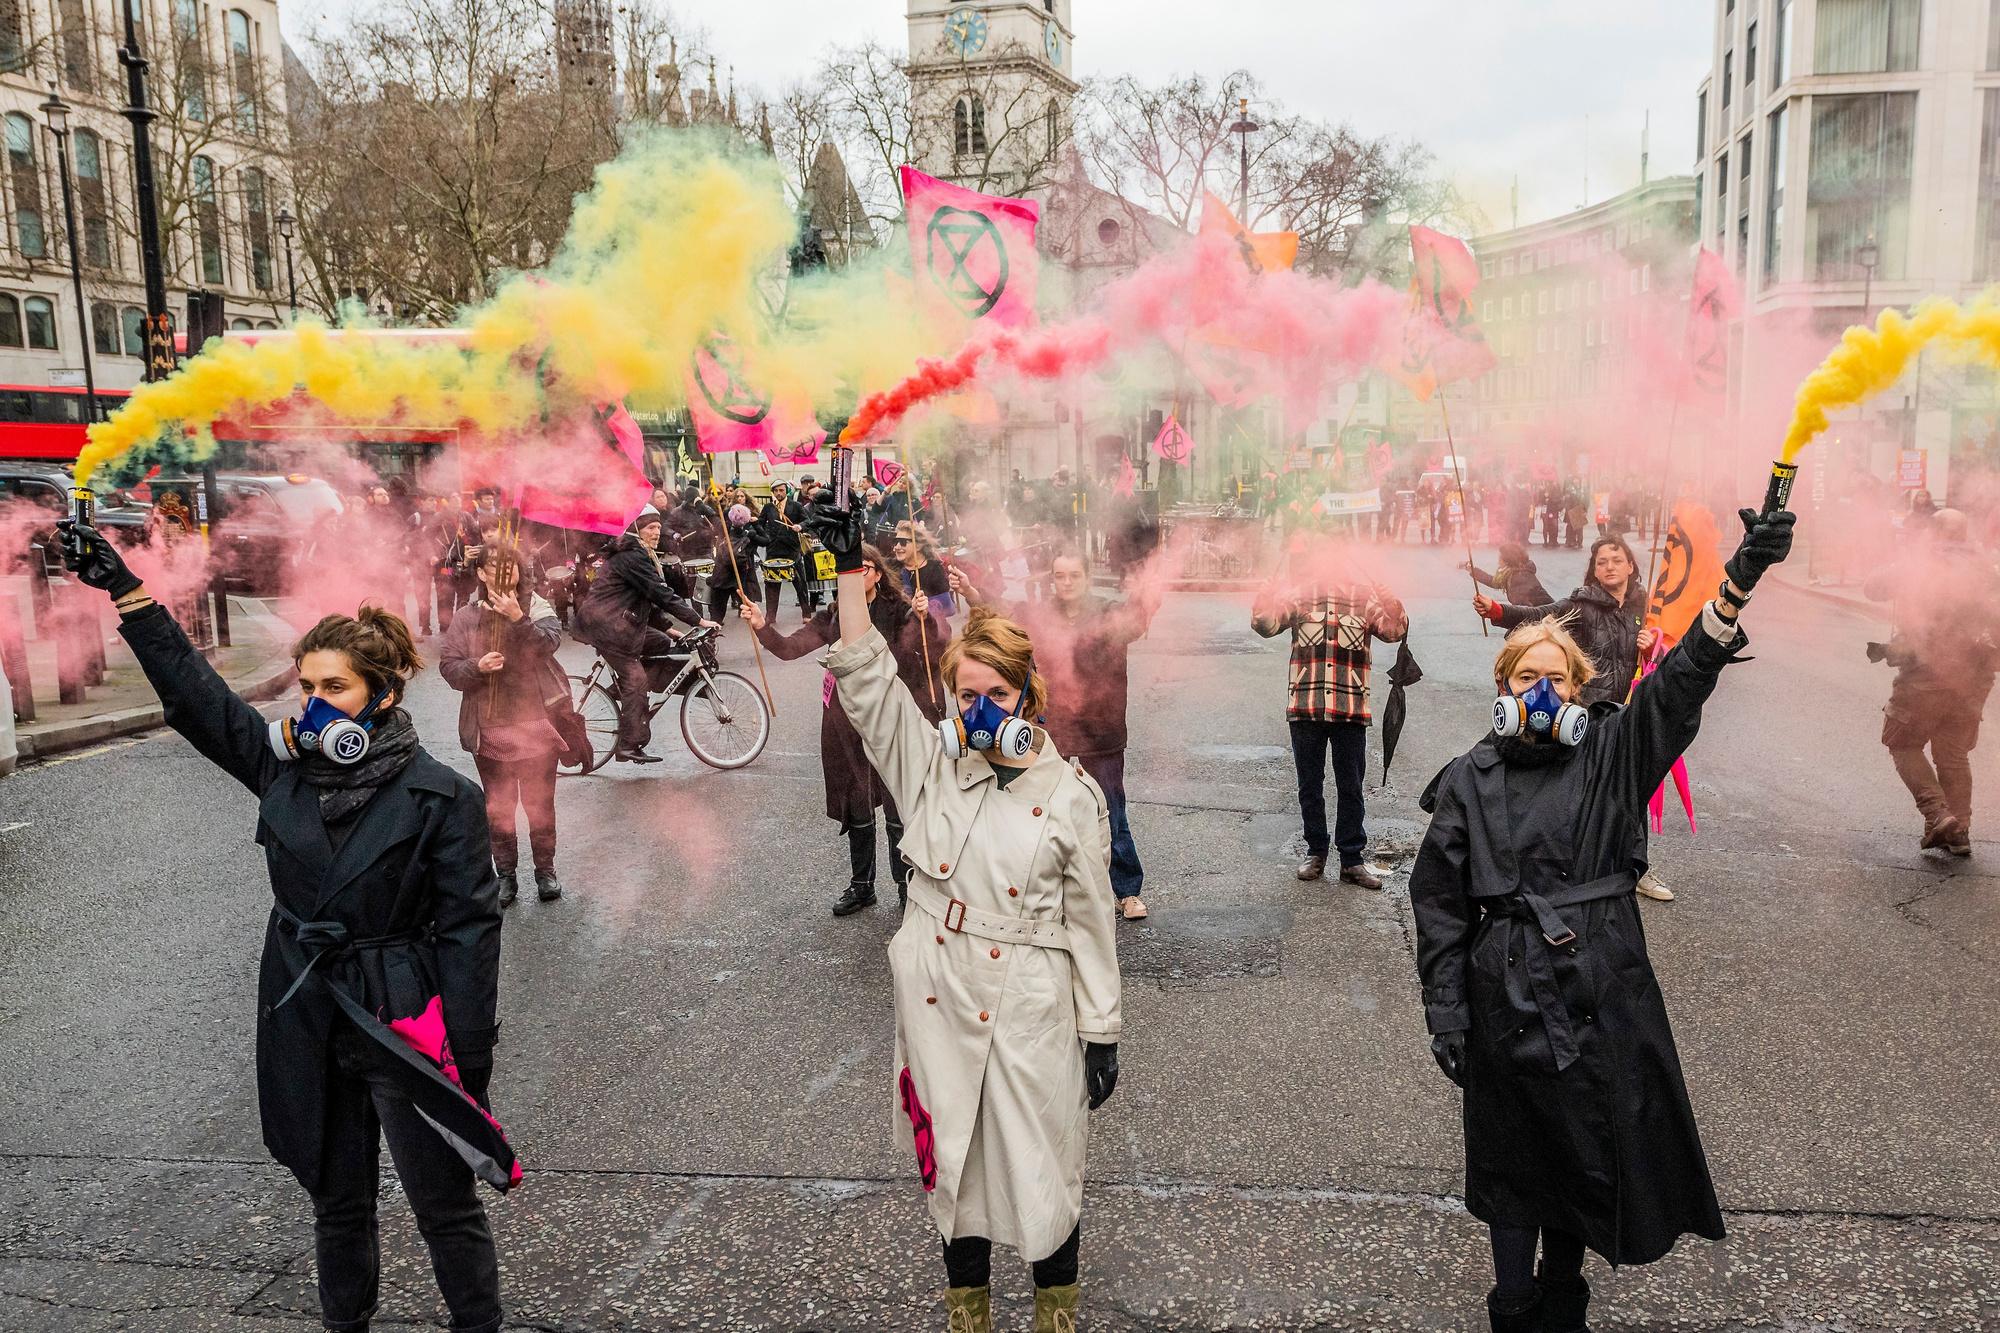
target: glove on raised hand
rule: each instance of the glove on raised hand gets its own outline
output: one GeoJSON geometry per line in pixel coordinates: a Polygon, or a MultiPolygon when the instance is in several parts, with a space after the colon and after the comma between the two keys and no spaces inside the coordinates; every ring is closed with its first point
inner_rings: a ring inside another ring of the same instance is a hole
{"type": "Polygon", "coordinates": [[[857,572],[863,568],[864,559],[862,549],[864,537],[859,508],[842,509],[831,499],[815,500],[806,511],[804,526],[834,557],[836,573],[857,572]]]}
{"type": "Polygon", "coordinates": [[[1763,515],[1745,507],[1738,512],[1745,529],[1745,535],[1735,553],[1726,564],[1725,571],[1731,582],[1744,593],[1749,593],[1767,570],[1787,558],[1792,546],[1796,516],[1788,510],[1763,515]]]}
{"type": "Polygon", "coordinates": [[[56,524],[63,563],[85,585],[105,591],[116,601],[141,586],[141,579],[132,572],[114,546],[95,527],[78,525],[73,519],[63,519],[56,524]]]}
{"type": "Polygon", "coordinates": [[[1431,1044],[1431,1049],[1438,1066],[1455,1085],[1463,1090],[1466,1080],[1466,1033],[1462,1031],[1434,1035],[1431,1044]]]}
{"type": "Polygon", "coordinates": [[[1116,1043],[1086,1043],[1084,1050],[1085,1075],[1089,1109],[1095,1110],[1110,1098],[1117,1084],[1119,1069],[1116,1043]]]}

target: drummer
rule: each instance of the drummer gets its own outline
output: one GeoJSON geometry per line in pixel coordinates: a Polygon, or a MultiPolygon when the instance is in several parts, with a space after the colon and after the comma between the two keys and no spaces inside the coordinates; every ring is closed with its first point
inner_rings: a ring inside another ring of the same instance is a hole
{"type": "Polygon", "coordinates": [[[793,587],[803,620],[814,614],[815,606],[810,580],[805,577],[802,535],[803,509],[792,496],[787,482],[777,481],[771,485],[771,497],[751,528],[757,545],[763,549],[764,607],[767,620],[774,622],[781,585],[789,582],[793,587]]]}

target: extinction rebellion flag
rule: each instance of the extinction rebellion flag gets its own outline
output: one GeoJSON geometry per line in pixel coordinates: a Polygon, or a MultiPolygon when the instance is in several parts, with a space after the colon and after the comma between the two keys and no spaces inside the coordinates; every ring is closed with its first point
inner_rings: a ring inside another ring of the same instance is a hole
{"type": "Polygon", "coordinates": [[[1034,238],[1039,220],[1038,204],[1029,200],[992,196],[959,187],[906,166],[899,169],[906,210],[913,271],[920,291],[969,320],[987,320],[1014,327],[1034,321],[1039,270],[1034,238]]]}
{"type": "Polygon", "coordinates": [[[687,398],[701,453],[761,452],[771,463],[816,463],[824,435],[806,407],[790,412],[774,405],[772,393],[757,384],[741,348],[725,333],[718,331],[695,348],[688,369],[687,398]]]}
{"type": "Polygon", "coordinates": [[[1721,394],[1726,387],[1727,352],[1724,329],[1736,317],[1741,303],[1733,277],[1721,256],[1703,246],[1699,252],[1693,276],[1683,355],[1688,387],[1700,393],[1721,394]]]}
{"type": "Polygon", "coordinates": [[[1428,401],[1442,384],[1483,375],[1497,363],[1472,313],[1470,298],[1479,281],[1479,265],[1462,241],[1421,226],[1410,227],[1413,266],[1409,312],[1398,364],[1387,368],[1421,400],[1428,401]]]}

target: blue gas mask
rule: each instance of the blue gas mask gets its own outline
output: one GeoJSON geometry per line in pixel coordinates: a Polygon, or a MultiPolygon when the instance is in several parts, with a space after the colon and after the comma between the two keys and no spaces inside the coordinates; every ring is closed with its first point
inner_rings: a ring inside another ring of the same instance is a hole
{"type": "MultiPolygon", "coordinates": [[[[1029,692],[1024,687],[1011,714],[1003,710],[984,694],[979,695],[971,706],[955,717],[947,717],[938,723],[944,754],[954,760],[971,751],[997,750],[1001,754],[1014,759],[1024,758],[1033,746],[1033,725],[1019,715],[1029,692]]],[[[1033,678],[1032,661],[1029,670],[1029,681],[1033,678]]]]}
{"type": "Polygon", "coordinates": [[[1589,711],[1580,705],[1563,701],[1547,678],[1542,677],[1522,695],[1502,694],[1495,702],[1493,728],[1498,737],[1509,738],[1529,734],[1551,739],[1565,746],[1573,747],[1581,744],[1588,729],[1589,711]]]}
{"type": "Polygon", "coordinates": [[[389,693],[385,688],[374,696],[358,716],[352,718],[321,696],[312,697],[298,717],[280,719],[270,723],[269,736],[272,749],[280,760],[295,760],[305,753],[318,753],[339,764],[352,765],[365,757],[370,746],[373,716],[389,693]]]}

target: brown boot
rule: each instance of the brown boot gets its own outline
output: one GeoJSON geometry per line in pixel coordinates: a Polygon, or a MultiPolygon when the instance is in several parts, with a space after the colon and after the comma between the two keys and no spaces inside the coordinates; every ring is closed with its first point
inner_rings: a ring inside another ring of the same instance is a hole
{"type": "Polygon", "coordinates": [[[945,1294],[948,1314],[947,1333],[992,1333],[989,1286],[974,1287],[950,1287],[945,1294]]]}
{"type": "Polygon", "coordinates": [[[1349,866],[1343,866],[1338,874],[1341,882],[1353,885],[1370,890],[1382,890],[1383,882],[1365,863],[1349,866]]]}
{"type": "Polygon", "coordinates": [[[1297,867],[1296,876],[1301,881],[1316,881],[1322,878],[1326,867],[1327,857],[1323,854],[1309,856],[1297,867]]]}
{"type": "Polygon", "coordinates": [[[1924,851],[1947,848],[1955,842],[1965,840],[1967,830],[1954,816],[1944,815],[1933,821],[1927,822],[1926,829],[1919,848],[1924,851]]]}
{"type": "Polygon", "coordinates": [[[1076,1333],[1080,1293],[1080,1284],[1073,1283],[1060,1286],[1035,1288],[1033,1333],[1076,1333]]]}

